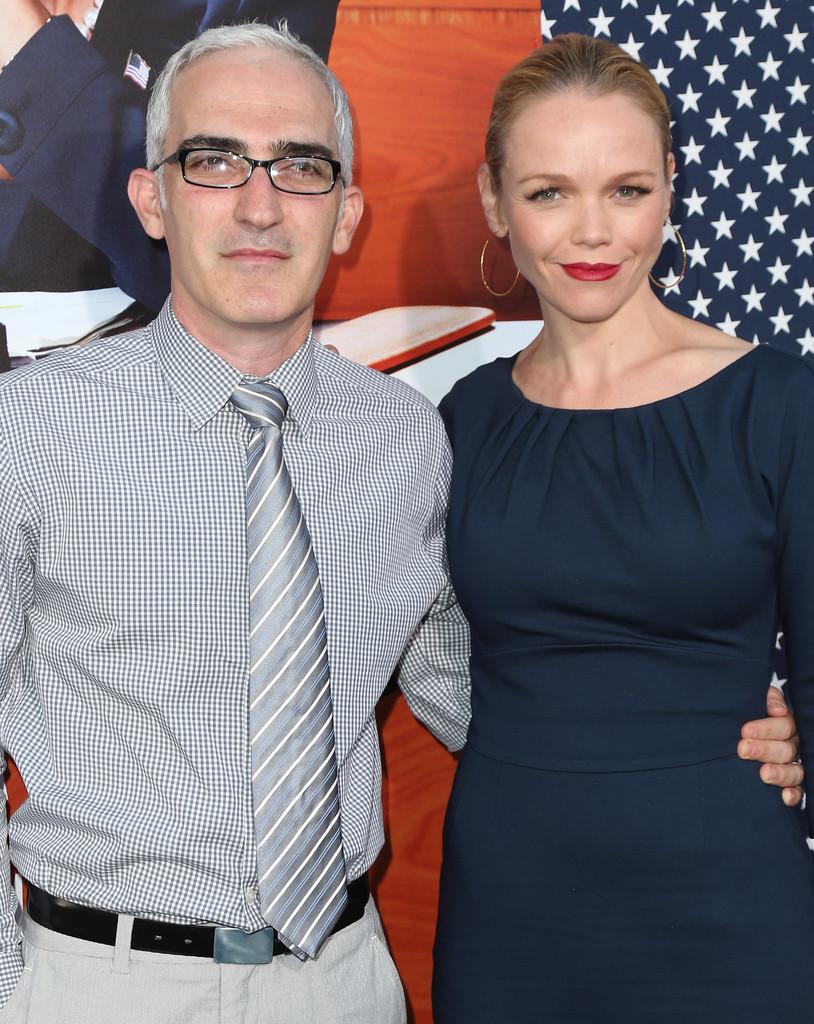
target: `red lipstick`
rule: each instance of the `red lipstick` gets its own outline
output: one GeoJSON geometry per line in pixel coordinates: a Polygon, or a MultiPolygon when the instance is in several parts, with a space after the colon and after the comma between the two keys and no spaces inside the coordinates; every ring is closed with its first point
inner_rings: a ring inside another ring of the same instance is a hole
{"type": "Polygon", "coordinates": [[[572,263],[562,265],[565,272],[574,279],[585,281],[604,281],[610,279],[619,271],[621,264],[587,263],[572,263]]]}

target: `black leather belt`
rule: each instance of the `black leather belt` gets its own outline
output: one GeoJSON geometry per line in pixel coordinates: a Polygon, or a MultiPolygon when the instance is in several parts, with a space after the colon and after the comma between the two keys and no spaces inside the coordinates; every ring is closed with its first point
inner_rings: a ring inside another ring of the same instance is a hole
{"type": "MultiPolygon", "coordinates": [[[[27,914],[38,924],[53,931],[76,938],[111,946],[115,945],[118,920],[118,914],[77,904],[48,894],[31,883],[27,883],[28,889],[27,914]]],[[[134,950],[201,957],[213,958],[217,928],[210,926],[192,926],[134,918],[131,945],[134,950]]],[[[366,874],[348,884],[348,903],[332,931],[332,935],[362,918],[369,896],[369,886],[366,874]]],[[[273,955],[287,954],[291,952],[274,933],[273,955]]]]}

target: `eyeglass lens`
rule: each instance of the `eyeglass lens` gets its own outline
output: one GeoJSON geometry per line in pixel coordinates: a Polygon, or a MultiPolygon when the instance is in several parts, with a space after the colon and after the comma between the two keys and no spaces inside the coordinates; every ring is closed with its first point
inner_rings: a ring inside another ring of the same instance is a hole
{"type": "MultiPolygon", "coordinates": [[[[248,178],[253,167],[248,160],[235,154],[214,150],[196,150],[188,154],[185,161],[184,176],[189,183],[213,187],[232,187],[242,185],[248,178]]],[[[317,194],[330,191],[333,184],[333,172],[330,162],[318,157],[301,156],[275,160],[270,169],[274,184],[279,188],[286,191],[305,194],[317,194]]]]}

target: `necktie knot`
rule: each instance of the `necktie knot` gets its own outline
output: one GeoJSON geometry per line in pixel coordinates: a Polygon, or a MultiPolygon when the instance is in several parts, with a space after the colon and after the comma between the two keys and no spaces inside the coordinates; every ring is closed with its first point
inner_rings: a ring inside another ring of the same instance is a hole
{"type": "Polygon", "coordinates": [[[286,415],[288,404],[283,394],[275,385],[262,381],[247,382],[243,381],[235,387],[231,399],[232,403],[255,429],[274,426],[279,430],[286,415]]]}

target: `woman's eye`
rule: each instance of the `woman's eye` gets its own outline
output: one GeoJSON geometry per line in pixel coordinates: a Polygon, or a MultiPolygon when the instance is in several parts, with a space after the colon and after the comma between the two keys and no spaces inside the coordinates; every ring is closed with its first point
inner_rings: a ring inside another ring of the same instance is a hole
{"type": "Polygon", "coordinates": [[[618,187],[617,193],[621,198],[628,199],[637,198],[642,195],[648,194],[650,190],[637,186],[623,185],[618,187]]]}
{"type": "Polygon", "coordinates": [[[550,202],[558,198],[559,198],[559,190],[554,188],[538,189],[530,198],[533,200],[538,200],[544,202],[550,202]]]}

